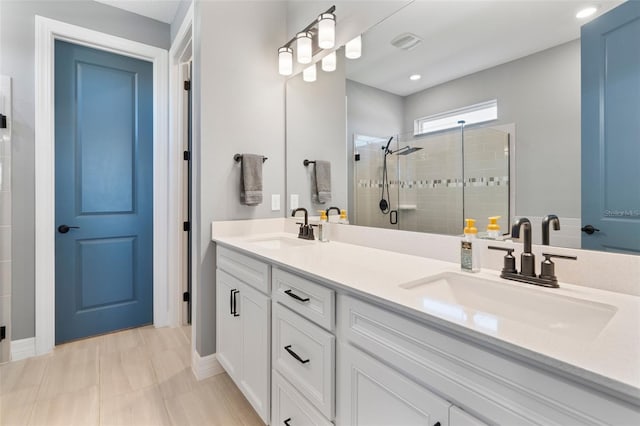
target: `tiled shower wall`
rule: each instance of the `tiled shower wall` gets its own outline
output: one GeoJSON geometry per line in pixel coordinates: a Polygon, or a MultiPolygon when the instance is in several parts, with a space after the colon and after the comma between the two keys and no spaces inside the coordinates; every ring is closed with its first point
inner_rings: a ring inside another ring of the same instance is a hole
{"type": "Polygon", "coordinates": [[[11,79],[0,75],[0,113],[7,116],[7,128],[0,128],[0,326],[6,326],[6,338],[0,342],[0,363],[9,361],[10,355],[10,341],[11,335],[10,330],[11,308],[11,147],[10,142],[11,120],[11,79]]]}
{"type": "MultiPolygon", "coordinates": [[[[455,235],[461,234],[465,217],[475,218],[480,232],[485,231],[489,216],[502,216],[499,222],[504,232],[508,232],[509,202],[509,134],[490,128],[465,129],[464,136],[464,164],[462,146],[463,136],[460,129],[421,137],[400,136],[395,148],[406,146],[423,148],[408,155],[391,155],[387,157],[392,209],[398,209],[398,223],[395,227],[405,230],[455,235]]],[[[377,207],[382,189],[382,168],[384,156],[381,149],[386,140],[371,138],[369,143],[362,143],[357,147],[361,160],[355,163],[356,211],[356,224],[378,227],[391,227],[387,215],[383,215],[377,207]]]]}

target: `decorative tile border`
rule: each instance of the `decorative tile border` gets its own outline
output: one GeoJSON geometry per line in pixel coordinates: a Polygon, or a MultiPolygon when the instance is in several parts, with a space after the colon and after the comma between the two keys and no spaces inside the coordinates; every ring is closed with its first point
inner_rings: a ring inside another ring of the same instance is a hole
{"type": "MultiPolygon", "coordinates": [[[[464,180],[459,178],[449,179],[417,180],[389,180],[389,188],[399,187],[402,189],[447,188],[476,187],[508,186],[509,181],[508,176],[495,176],[491,177],[471,177],[464,180]]],[[[357,186],[360,188],[382,188],[383,180],[364,179],[360,179],[357,186]]]]}

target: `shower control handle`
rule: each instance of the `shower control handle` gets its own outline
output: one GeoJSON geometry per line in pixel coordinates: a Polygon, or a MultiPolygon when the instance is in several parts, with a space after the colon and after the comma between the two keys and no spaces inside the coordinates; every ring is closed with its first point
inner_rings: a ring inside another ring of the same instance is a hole
{"type": "Polygon", "coordinates": [[[390,224],[395,225],[398,223],[398,211],[396,210],[392,210],[391,209],[389,218],[390,220],[390,224]]]}

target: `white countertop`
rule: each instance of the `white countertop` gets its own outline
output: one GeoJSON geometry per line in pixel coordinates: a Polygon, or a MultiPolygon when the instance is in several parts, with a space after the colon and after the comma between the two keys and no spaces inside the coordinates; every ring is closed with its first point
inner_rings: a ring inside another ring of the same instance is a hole
{"type": "MultiPolygon", "coordinates": [[[[520,287],[530,296],[538,296],[544,293],[576,299],[581,303],[605,307],[610,314],[592,329],[584,333],[574,333],[562,329],[562,324],[546,327],[532,322],[520,321],[494,315],[484,316],[479,321],[477,315],[470,315],[461,306],[439,304],[437,291],[430,295],[428,285],[419,292],[409,291],[400,285],[445,272],[460,272],[458,264],[333,241],[327,243],[298,240],[303,246],[283,245],[277,248],[262,247],[251,241],[273,238],[296,238],[290,232],[245,236],[222,236],[213,238],[215,242],[263,259],[275,265],[305,274],[343,292],[363,296],[437,327],[447,329],[481,344],[490,345],[504,352],[520,356],[546,367],[561,371],[580,381],[591,383],[632,401],[640,402],[640,297],[562,283],[558,289],[545,288],[499,279],[499,271],[485,270],[471,276],[503,285],[520,287]]],[[[505,291],[505,299],[498,302],[507,303],[513,292],[505,291]]]]}

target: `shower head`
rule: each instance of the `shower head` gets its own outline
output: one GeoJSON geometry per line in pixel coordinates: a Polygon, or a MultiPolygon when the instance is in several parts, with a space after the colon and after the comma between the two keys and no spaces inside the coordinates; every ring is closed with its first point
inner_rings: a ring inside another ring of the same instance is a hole
{"type": "Polygon", "coordinates": [[[423,149],[422,147],[414,147],[406,146],[394,152],[397,155],[407,155],[417,151],[423,149]]]}
{"type": "Polygon", "coordinates": [[[381,149],[384,151],[385,157],[387,154],[391,154],[392,152],[389,148],[390,144],[393,139],[393,136],[391,136],[386,145],[386,146],[381,149]]]}

